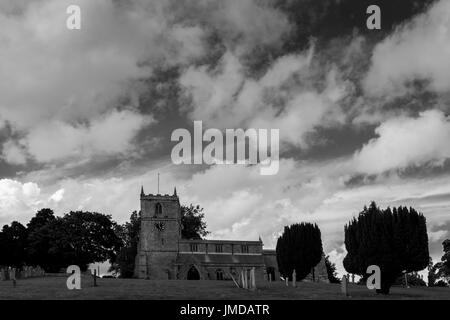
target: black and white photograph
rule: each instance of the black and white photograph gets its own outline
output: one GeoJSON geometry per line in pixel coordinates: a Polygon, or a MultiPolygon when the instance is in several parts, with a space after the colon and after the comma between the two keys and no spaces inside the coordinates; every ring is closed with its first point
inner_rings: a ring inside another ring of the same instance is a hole
{"type": "Polygon", "coordinates": [[[176,319],[226,319],[237,315],[269,320],[275,314],[275,301],[324,300],[450,300],[450,0],[0,0],[0,300],[117,300],[162,301],[176,319]]]}

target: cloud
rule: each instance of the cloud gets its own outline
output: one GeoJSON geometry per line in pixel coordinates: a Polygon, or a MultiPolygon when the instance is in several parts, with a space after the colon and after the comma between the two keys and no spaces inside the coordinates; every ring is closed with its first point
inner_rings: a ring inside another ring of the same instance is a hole
{"type": "Polygon", "coordinates": [[[126,155],[134,150],[133,140],[138,132],[144,127],[153,122],[153,119],[149,116],[142,116],[131,110],[125,110],[119,111],[115,110],[86,124],[72,125],[61,121],[53,120],[35,127],[23,138],[17,143],[8,140],[3,147],[3,158],[10,163],[19,164],[25,164],[26,160],[25,150],[31,158],[39,162],[44,163],[56,161],[76,159],[89,159],[96,156],[126,155]]]}
{"type": "Polygon", "coordinates": [[[237,46],[236,52],[246,53],[257,47],[261,47],[268,46],[273,47],[281,44],[286,39],[284,39],[292,29],[292,27],[286,16],[281,12],[270,6],[270,2],[250,0],[232,0],[228,1],[217,1],[218,9],[213,11],[209,19],[210,23],[216,27],[221,34],[227,46],[237,46]]]}
{"type": "Polygon", "coordinates": [[[433,242],[438,242],[438,241],[446,239],[447,236],[449,232],[448,230],[437,230],[439,231],[429,232],[428,231],[429,240],[433,242]]]}
{"type": "Polygon", "coordinates": [[[404,169],[410,166],[419,166],[427,164],[434,165],[440,165],[444,159],[450,158],[450,146],[448,142],[450,139],[450,124],[449,120],[441,111],[435,110],[430,110],[421,113],[417,118],[403,117],[399,117],[385,121],[375,131],[377,137],[372,139],[366,144],[355,154],[354,159],[356,170],[363,173],[372,174],[376,174],[395,169],[404,169]]]}
{"type": "Polygon", "coordinates": [[[61,201],[64,197],[65,189],[60,189],[54,193],[54,195],[53,193],[49,199],[57,203],[61,201]]]}
{"type": "Polygon", "coordinates": [[[74,126],[61,122],[51,122],[35,128],[27,136],[23,142],[26,146],[31,156],[39,162],[49,162],[55,160],[64,160],[68,158],[89,157],[105,155],[119,155],[132,151],[132,140],[140,129],[152,122],[151,118],[142,116],[132,111],[126,110],[121,111],[114,111],[99,119],[92,121],[89,126],[81,125],[74,126]]]}
{"type": "Polygon", "coordinates": [[[215,39],[219,40],[220,44],[237,54],[239,56],[244,56],[250,54],[256,49],[277,49],[286,39],[294,28],[285,14],[276,8],[274,1],[242,0],[235,0],[223,1],[219,0],[199,1],[173,1],[171,8],[174,14],[176,20],[181,20],[185,25],[196,24],[200,24],[208,33],[212,33],[215,39]]]}
{"type": "Polygon", "coordinates": [[[450,61],[447,56],[450,49],[450,2],[442,0],[437,2],[425,13],[419,15],[398,29],[375,47],[372,58],[372,64],[366,77],[363,81],[365,90],[369,95],[381,97],[385,95],[393,97],[403,95],[411,91],[412,87],[408,85],[415,80],[429,80],[428,88],[437,92],[446,92],[450,90],[450,61]]]}
{"type": "Polygon", "coordinates": [[[345,249],[345,244],[342,244],[341,246],[334,249],[327,253],[330,262],[335,264],[338,275],[343,275],[347,273],[343,266],[343,260],[347,254],[346,247],[345,249]]]}
{"type": "Polygon", "coordinates": [[[198,26],[176,24],[167,13],[168,1],[153,1],[149,2],[131,1],[122,5],[115,1],[108,0],[90,1],[47,0],[15,3],[9,1],[0,7],[0,73],[7,75],[8,81],[0,82],[0,119],[7,122],[16,140],[4,143],[2,158],[10,163],[24,165],[27,154],[39,162],[58,160],[77,154],[84,158],[98,154],[122,154],[127,151],[132,137],[138,130],[151,123],[151,116],[138,114],[139,99],[133,98],[139,95],[141,88],[135,83],[152,75],[154,66],[184,64],[204,55],[203,29],[198,26]],[[81,7],[82,30],[70,31],[65,26],[67,16],[66,9],[70,3],[81,7]],[[131,103],[132,111],[121,111],[126,103],[131,103]]]}
{"type": "Polygon", "coordinates": [[[26,153],[23,147],[18,144],[12,140],[8,140],[3,144],[2,153],[1,157],[7,162],[11,164],[22,165],[26,164],[26,153]]]}
{"type": "Polygon", "coordinates": [[[9,223],[13,220],[23,221],[32,216],[34,210],[38,209],[43,203],[41,199],[41,189],[37,184],[32,182],[22,183],[18,181],[9,179],[0,179],[0,223],[9,223]]]}
{"type": "Polygon", "coordinates": [[[194,120],[203,120],[209,126],[221,128],[233,128],[244,127],[281,129],[280,136],[281,140],[295,146],[307,147],[306,134],[312,132],[319,126],[332,126],[343,122],[345,117],[338,103],[349,93],[349,84],[341,79],[339,73],[335,68],[331,67],[323,79],[315,73],[316,65],[312,63],[314,48],[302,54],[285,55],[274,61],[264,74],[256,79],[246,75],[244,67],[238,57],[231,52],[225,53],[217,67],[212,70],[206,66],[188,68],[180,78],[180,84],[185,88],[185,94],[191,98],[192,103],[188,116],[194,120]]]}

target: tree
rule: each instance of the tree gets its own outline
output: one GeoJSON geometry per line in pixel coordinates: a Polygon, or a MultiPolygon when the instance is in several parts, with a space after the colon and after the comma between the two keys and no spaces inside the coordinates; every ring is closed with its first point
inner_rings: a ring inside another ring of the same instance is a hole
{"type": "Polygon", "coordinates": [[[137,250],[139,239],[141,219],[141,212],[134,211],[130,217],[130,221],[121,226],[116,229],[118,234],[122,241],[122,245],[117,256],[115,263],[112,263],[111,271],[119,272],[121,278],[130,278],[134,276],[135,259],[137,254],[137,250]]]}
{"type": "Polygon", "coordinates": [[[445,268],[445,272],[449,277],[450,275],[450,239],[447,239],[442,243],[443,247],[444,254],[441,259],[445,268]]]}
{"type": "Polygon", "coordinates": [[[433,264],[433,261],[431,257],[429,257],[429,263],[427,268],[428,270],[428,286],[431,287],[435,286],[436,280],[437,280],[436,273],[436,265],[433,264]]]}
{"type": "Polygon", "coordinates": [[[325,257],[325,261],[328,277],[328,281],[329,279],[330,283],[339,283],[341,282],[339,278],[337,276],[336,265],[329,260],[329,256],[327,256],[325,257]]]}
{"type": "Polygon", "coordinates": [[[398,277],[394,283],[396,285],[400,285],[404,286],[408,285],[409,286],[426,286],[426,284],[425,282],[420,275],[416,272],[414,272],[406,274],[407,282],[405,280],[405,275],[400,275],[402,276],[398,277]]]}
{"type": "Polygon", "coordinates": [[[115,227],[116,223],[112,221],[111,216],[93,212],[85,212],[81,211],[71,212],[61,217],[54,217],[50,209],[44,209],[37,213],[36,217],[31,220],[29,225],[31,232],[27,240],[28,244],[29,259],[35,264],[39,265],[49,272],[57,272],[61,269],[73,264],[80,266],[81,270],[86,270],[89,263],[102,262],[110,259],[114,259],[115,255],[120,247],[120,239],[115,232],[115,227]]]}
{"type": "Polygon", "coordinates": [[[441,262],[437,262],[434,266],[430,257],[430,263],[428,269],[429,270],[428,277],[428,286],[447,286],[450,281],[450,240],[448,239],[442,243],[444,252],[444,254],[441,259],[441,262]]]}
{"type": "Polygon", "coordinates": [[[322,256],[323,251],[320,230],[317,225],[308,223],[302,223],[300,224],[294,224],[290,226],[286,226],[283,233],[278,239],[276,247],[276,253],[280,274],[285,277],[292,278],[292,274],[295,269],[296,272],[297,280],[303,280],[320,261],[322,256]]]}
{"type": "Polygon", "coordinates": [[[67,265],[74,264],[80,266],[81,270],[86,270],[89,263],[102,262],[110,259],[114,259],[121,245],[121,239],[116,235],[115,228],[116,223],[112,220],[111,216],[93,212],[76,211],[66,214],[61,220],[61,225],[58,242],[54,244],[63,252],[67,265]]]}
{"type": "Polygon", "coordinates": [[[373,265],[379,266],[381,270],[381,288],[376,292],[388,294],[390,288],[397,278],[403,274],[421,270],[427,267],[429,260],[428,240],[425,217],[412,208],[401,207],[392,209],[380,210],[373,201],[368,209],[366,206],[357,218],[353,218],[345,228],[345,244],[348,253],[343,261],[346,272],[357,274],[364,278],[367,278],[366,271],[368,266],[373,265]]]}
{"type": "Polygon", "coordinates": [[[199,240],[208,235],[210,233],[206,230],[207,226],[204,220],[204,214],[203,209],[198,205],[195,206],[191,204],[188,206],[182,206],[181,209],[182,238],[186,239],[190,239],[199,240]]]}
{"type": "Polygon", "coordinates": [[[26,254],[27,252],[27,264],[41,267],[48,271],[58,271],[59,267],[55,269],[53,266],[57,265],[59,257],[50,253],[50,242],[53,237],[52,231],[49,227],[56,219],[54,212],[49,208],[39,210],[27,225],[28,233],[26,254]]]}
{"type": "Polygon", "coordinates": [[[27,225],[28,232],[31,233],[36,230],[42,227],[55,220],[57,218],[55,218],[53,210],[52,210],[48,208],[44,208],[44,209],[39,210],[36,214],[30,221],[27,225]]]}
{"type": "Polygon", "coordinates": [[[26,256],[26,251],[27,231],[26,227],[17,221],[13,221],[10,226],[4,225],[0,234],[0,265],[13,266],[19,268],[25,264],[27,259],[26,256]]]}

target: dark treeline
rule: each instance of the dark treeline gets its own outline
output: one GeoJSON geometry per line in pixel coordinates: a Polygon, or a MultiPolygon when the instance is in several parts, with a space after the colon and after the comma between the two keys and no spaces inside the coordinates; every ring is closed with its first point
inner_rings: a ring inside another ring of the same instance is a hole
{"type": "Polygon", "coordinates": [[[4,225],[0,234],[0,265],[11,266],[19,268],[25,265],[40,266],[47,272],[57,272],[70,265],[76,264],[83,270],[87,269],[89,263],[110,260],[114,261],[117,252],[122,245],[122,240],[116,232],[118,225],[112,220],[111,216],[93,212],[76,211],[68,213],[61,217],[57,217],[52,210],[47,208],[38,211],[26,226],[16,221],[12,222],[11,225],[4,225]]]}
{"type": "MultiPolygon", "coordinates": [[[[130,215],[130,220],[121,225],[112,220],[112,216],[94,212],[72,211],[60,217],[55,215],[51,209],[46,208],[38,211],[34,217],[25,225],[14,220],[10,225],[5,225],[0,232],[0,266],[9,266],[19,268],[26,266],[40,266],[47,272],[59,272],[71,265],[78,265],[84,272],[90,263],[109,261],[112,265],[111,270],[118,273],[123,277],[132,277],[134,270],[134,261],[136,256],[140,230],[140,213],[135,211],[130,215]]],[[[203,207],[191,205],[181,207],[182,237],[188,239],[200,239],[208,234],[204,220],[203,207]]]]}

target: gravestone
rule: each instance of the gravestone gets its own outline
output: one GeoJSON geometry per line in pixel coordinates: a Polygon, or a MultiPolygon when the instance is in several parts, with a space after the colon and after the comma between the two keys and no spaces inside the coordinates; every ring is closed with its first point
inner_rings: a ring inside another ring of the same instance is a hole
{"type": "Polygon", "coordinates": [[[97,287],[97,271],[98,270],[94,269],[93,279],[94,285],[94,287],[97,287]]]}
{"type": "Polygon", "coordinates": [[[292,274],[292,286],[295,287],[296,287],[296,271],[294,270],[292,274]]]}
{"type": "Polygon", "coordinates": [[[247,289],[247,282],[246,275],[246,271],[242,270],[241,271],[241,280],[242,288],[247,289]]]}
{"type": "Polygon", "coordinates": [[[255,268],[253,267],[250,272],[250,290],[254,291],[256,288],[255,272],[255,268]]]}
{"type": "Polygon", "coordinates": [[[347,277],[345,274],[342,278],[341,285],[341,291],[347,298],[348,294],[348,282],[347,277]]]}
{"type": "Polygon", "coordinates": [[[16,288],[16,268],[10,268],[9,272],[9,276],[10,280],[12,280],[14,288],[15,286],[16,288]]]}

